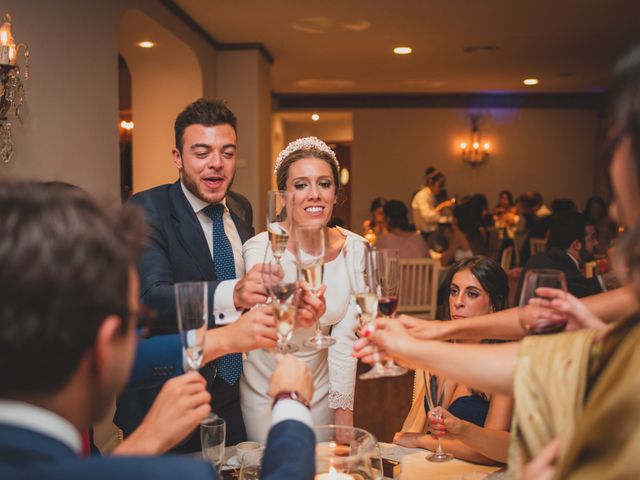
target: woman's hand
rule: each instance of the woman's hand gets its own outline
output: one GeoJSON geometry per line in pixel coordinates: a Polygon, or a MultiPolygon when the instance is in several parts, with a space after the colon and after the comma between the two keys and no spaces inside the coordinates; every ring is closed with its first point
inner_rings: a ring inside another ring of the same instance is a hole
{"type": "Polygon", "coordinates": [[[393,443],[404,447],[411,448],[419,448],[420,446],[418,440],[423,434],[415,432],[397,432],[394,436],[393,443]]]}
{"type": "Polygon", "coordinates": [[[428,413],[428,424],[432,434],[437,437],[442,437],[446,436],[451,437],[455,437],[463,435],[468,425],[468,423],[451,414],[449,411],[441,407],[437,407],[428,413]]]}
{"type": "Polygon", "coordinates": [[[545,298],[532,298],[529,303],[536,306],[542,307],[537,314],[538,318],[547,318],[552,319],[553,316],[558,314],[565,315],[568,320],[566,331],[570,331],[588,328],[602,328],[607,325],[590,312],[587,308],[581,301],[571,294],[562,290],[545,287],[536,288],[536,294],[545,298]]]}
{"type": "Polygon", "coordinates": [[[379,360],[392,359],[401,364],[415,369],[410,363],[406,354],[409,345],[416,341],[402,324],[395,319],[388,319],[380,318],[375,321],[375,326],[374,330],[368,329],[363,330],[364,337],[359,339],[354,346],[354,356],[362,361],[366,363],[372,364],[379,360]]]}
{"type": "Polygon", "coordinates": [[[555,471],[555,465],[559,456],[560,444],[560,438],[558,436],[553,440],[539,452],[533,460],[526,465],[519,480],[550,480],[553,478],[555,471]]]}
{"type": "Polygon", "coordinates": [[[406,329],[409,334],[415,338],[422,340],[445,340],[444,331],[445,326],[442,321],[425,320],[405,315],[400,315],[396,317],[396,321],[399,321],[406,329]]]}

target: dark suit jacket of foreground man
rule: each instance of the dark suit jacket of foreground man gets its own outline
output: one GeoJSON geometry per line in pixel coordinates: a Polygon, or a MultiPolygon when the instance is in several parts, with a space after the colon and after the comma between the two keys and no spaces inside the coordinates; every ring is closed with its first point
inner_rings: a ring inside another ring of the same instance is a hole
{"type": "MultiPolygon", "coordinates": [[[[178,456],[150,457],[145,458],[127,457],[79,457],[65,444],[51,437],[25,428],[0,424],[0,480],[138,480],[145,479],[164,480],[186,479],[193,480],[214,480],[219,477],[209,463],[178,456]]],[[[315,457],[315,439],[312,430],[302,422],[287,420],[275,424],[270,431],[262,464],[262,478],[270,480],[291,479],[310,480],[314,477],[315,457]]]]}
{"type": "MultiPolygon", "coordinates": [[[[178,282],[193,281],[209,281],[209,297],[210,327],[215,325],[213,314],[213,302],[214,292],[219,283],[216,277],[213,260],[198,218],[186,198],[179,181],[173,184],[163,185],[134,195],[129,202],[141,207],[149,226],[148,242],[138,262],[141,302],[158,312],[152,330],[153,334],[177,333],[176,309],[173,284],[178,282]]],[[[229,385],[216,376],[214,370],[204,367],[201,372],[208,382],[208,389],[212,394],[212,410],[226,421],[227,444],[231,445],[247,440],[239,400],[239,384],[229,385]]],[[[159,392],[161,385],[151,387],[133,388],[126,389],[118,400],[114,422],[128,435],[139,425],[159,392]]],[[[252,225],[252,209],[247,199],[239,194],[229,191],[226,196],[226,203],[242,242],[253,236],[255,232],[252,225]]],[[[199,432],[195,433],[173,451],[194,452],[200,448],[199,432]]],[[[165,371],[168,379],[172,374],[168,354],[167,365],[158,365],[157,371],[165,371]]]]}

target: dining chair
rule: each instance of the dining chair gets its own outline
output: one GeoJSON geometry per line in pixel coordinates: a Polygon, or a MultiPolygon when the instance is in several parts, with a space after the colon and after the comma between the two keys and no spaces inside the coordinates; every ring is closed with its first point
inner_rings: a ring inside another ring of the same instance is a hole
{"type": "Polygon", "coordinates": [[[500,231],[494,227],[489,227],[487,230],[488,256],[493,259],[497,260],[500,252],[500,248],[502,243],[502,239],[500,235],[500,231]]]}
{"type": "Polygon", "coordinates": [[[531,237],[529,241],[530,245],[530,250],[531,256],[532,256],[538,253],[544,253],[546,249],[546,245],[547,243],[546,239],[532,238],[531,237]]]}
{"type": "Polygon", "coordinates": [[[516,231],[513,237],[513,241],[515,262],[515,266],[522,266],[520,256],[522,249],[528,235],[528,231],[516,231]]]}
{"type": "Polygon", "coordinates": [[[417,258],[413,259],[400,259],[400,283],[399,302],[397,310],[398,313],[409,313],[413,315],[427,319],[434,319],[436,314],[437,304],[437,300],[438,280],[440,268],[440,264],[438,260],[427,258],[417,258]]]}
{"type": "Polygon", "coordinates": [[[502,253],[501,261],[500,262],[501,266],[505,272],[509,270],[511,267],[512,262],[513,258],[514,247],[513,246],[509,246],[504,249],[502,253]]]}

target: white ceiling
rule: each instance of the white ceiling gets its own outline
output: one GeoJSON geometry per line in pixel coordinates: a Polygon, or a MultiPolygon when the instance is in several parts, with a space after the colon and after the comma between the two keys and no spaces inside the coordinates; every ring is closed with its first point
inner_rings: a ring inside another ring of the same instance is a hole
{"type": "Polygon", "coordinates": [[[177,4],[218,41],[223,43],[261,42],[275,58],[272,68],[272,90],[277,93],[413,93],[504,92],[590,92],[604,89],[615,59],[631,42],[640,41],[640,0],[328,0],[175,0],[177,4]],[[393,55],[392,49],[400,44],[414,48],[414,53],[407,56],[393,55]],[[497,46],[497,50],[465,53],[465,48],[474,46],[497,46]],[[538,77],[540,85],[526,88],[521,81],[527,77],[538,77]]]}

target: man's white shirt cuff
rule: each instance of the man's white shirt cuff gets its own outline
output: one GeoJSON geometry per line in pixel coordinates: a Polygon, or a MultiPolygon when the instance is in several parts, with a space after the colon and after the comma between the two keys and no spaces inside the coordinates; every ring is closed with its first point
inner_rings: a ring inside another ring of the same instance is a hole
{"type": "Polygon", "coordinates": [[[237,310],[234,304],[233,297],[235,287],[239,279],[221,281],[215,290],[213,304],[213,313],[216,325],[226,325],[232,323],[239,318],[242,312],[237,310]]]}
{"type": "Polygon", "coordinates": [[[287,420],[293,420],[301,422],[312,428],[312,424],[311,413],[309,409],[298,401],[290,399],[282,399],[277,402],[273,408],[272,413],[272,426],[273,426],[280,422],[287,420]]]}

